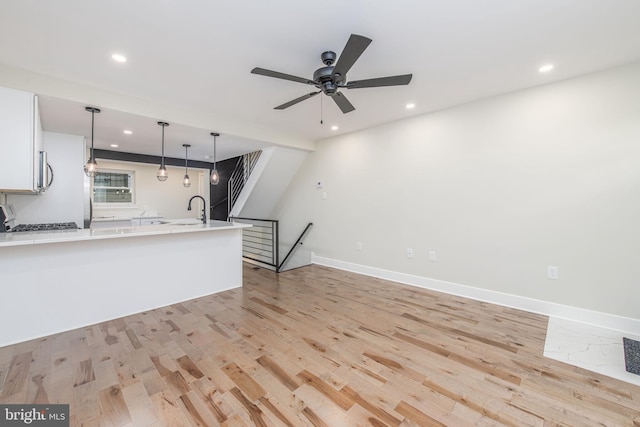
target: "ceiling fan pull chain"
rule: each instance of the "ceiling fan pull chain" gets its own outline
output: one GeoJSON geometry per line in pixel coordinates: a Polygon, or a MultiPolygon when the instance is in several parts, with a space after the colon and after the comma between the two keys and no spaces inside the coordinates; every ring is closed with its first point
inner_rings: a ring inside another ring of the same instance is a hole
{"type": "Polygon", "coordinates": [[[321,103],[320,107],[322,108],[320,108],[321,116],[320,124],[323,125],[323,100],[322,102],[323,97],[321,95],[320,100],[320,105],[321,103]]]}

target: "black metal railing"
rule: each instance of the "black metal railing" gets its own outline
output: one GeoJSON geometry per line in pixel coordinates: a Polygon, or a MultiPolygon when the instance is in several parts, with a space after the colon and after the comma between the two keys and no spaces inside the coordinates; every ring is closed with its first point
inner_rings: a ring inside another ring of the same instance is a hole
{"type": "Polygon", "coordinates": [[[282,262],[279,266],[277,271],[279,272],[282,268],[291,258],[291,257],[295,251],[299,246],[303,244],[303,239],[308,230],[313,226],[313,223],[309,222],[298,238],[285,257],[282,262]]]}
{"type": "Polygon", "coordinates": [[[261,154],[261,150],[249,153],[245,154],[239,158],[233,171],[229,179],[227,193],[228,191],[228,202],[227,215],[230,215],[231,211],[248,180],[261,154]]]}
{"type": "Polygon", "coordinates": [[[234,217],[230,219],[231,221],[251,224],[252,227],[243,229],[242,242],[242,257],[271,266],[277,269],[279,264],[279,252],[278,248],[279,244],[278,239],[279,235],[278,228],[278,220],[234,217]]]}
{"type": "Polygon", "coordinates": [[[278,220],[263,219],[239,217],[230,217],[229,221],[251,224],[252,227],[243,229],[242,244],[242,254],[244,258],[272,267],[276,272],[280,272],[288,261],[290,261],[297,248],[301,246],[304,238],[313,223],[308,223],[296,241],[287,253],[284,259],[280,262],[280,253],[279,224],[278,220]]]}

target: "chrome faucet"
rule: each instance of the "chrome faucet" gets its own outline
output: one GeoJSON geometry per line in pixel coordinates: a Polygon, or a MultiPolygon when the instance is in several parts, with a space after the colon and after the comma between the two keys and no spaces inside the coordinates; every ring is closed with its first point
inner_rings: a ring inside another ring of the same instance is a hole
{"type": "Polygon", "coordinates": [[[206,225],[207,218],[206,215],[206,203],[205,199],[201,196],[200,195],[196,195],[196,196],[191,197],[189,201],[187,210],[191,211],[192,210],[191,205],[192,200],[196,198],[200,198],[201,199],[203,203],[202,216],[202,223],[206,225]]]}

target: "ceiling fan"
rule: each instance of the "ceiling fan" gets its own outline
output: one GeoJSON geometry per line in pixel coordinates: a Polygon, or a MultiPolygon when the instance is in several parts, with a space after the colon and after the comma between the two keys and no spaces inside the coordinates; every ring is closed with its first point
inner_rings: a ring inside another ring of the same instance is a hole
{"type": "Polygon", "coordinates": [[[326,51],[321,54],[322,61],[325,65],[314,72],[313,79],[308,79],[257,67],[253,69],[250,73],[292,81],[317,87],[318,91],[309,93],[278,106],[274,109],[283,110],[322,92],[332,98],[343,113],[347,113],[356,109],[338,89],[354,89],[389,86],[406,85],[412,80],[412,74],[401,75],[353,81],[347,81],[347,73],[372,41],[368,37],[352,34],[346,44],[336,63],[337,54],[332,51],[326,51]]]}

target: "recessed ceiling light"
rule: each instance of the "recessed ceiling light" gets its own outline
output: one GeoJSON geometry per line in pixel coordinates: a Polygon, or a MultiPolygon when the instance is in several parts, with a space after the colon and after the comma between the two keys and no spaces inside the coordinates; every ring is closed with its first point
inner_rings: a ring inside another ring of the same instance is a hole
{"type": "Polygon", "coordinates": [[[132,131],[130,130],[124,130],[123,133],[129,135],[133,134],[132,133],[132,131]]]}
{"type": "Polygon", "coordinates": [[[538,71],[541,73],[546,73],[551,71],[552,69],[553,71],[554,65],[552,64],[546,64],[542,66],[541,66],[538,71]]]}
{"type": "Polygon", "coordinates": [[[127,58],[121,54],[115,53],[111,56],[114,61],[118,62],[123,63],[127,61],[127,58]]]}
{"type": "Polygon", "coordinates": [[[118,148],[118,144],[110,144],[110,147],[114,148],[118,148]]]}
{"type": "Polygon", "coordinates": [[[339,129],[338,126],[334,125],[332,127],[331,125],[331,130],[332,130],[334,131],[339,129]]]}
{"type": "Polygon", "coordinates": [[[212,157],[209,155],[204,155],[205,160],[206,159],[210,159],[212,157]]]}
{"type": "Polygon", "coordinates": [[[409,103],[407,104],[406,105],[406,109],[411,109],[415,108],[415,104],[413,103],[409,103]]]}

